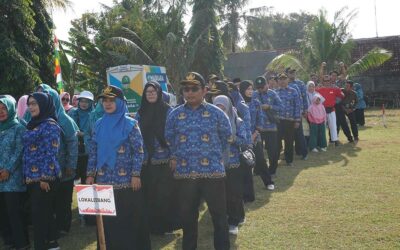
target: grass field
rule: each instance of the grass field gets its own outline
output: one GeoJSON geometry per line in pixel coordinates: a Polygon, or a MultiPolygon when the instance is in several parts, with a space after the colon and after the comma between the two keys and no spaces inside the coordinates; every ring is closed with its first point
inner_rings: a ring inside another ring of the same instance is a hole
{"type": "MultiPolygon", "coordinates": [[[[379,111],[370,111],[366,112],[367,124],[360,132],[360,140],[358,144],[344,144],[338,147],[329,147],[326,153],[310,153],[308,161],[296,159],[294,168],[287,168],[283,164],[279,166],[276,181],[276,191],[268,192],[263,186],[259,178],[255,176],[256,194],[256,201],[246,205],[246,223],[240,228],[238,237],[231,237],[231,249],[394,249],[400,249],[400,110],[387,110],[387,128],[383,127],[379,111]]],[[[62,249],[95,249],[95,228],[81,228],[75,218],[72,233],[59,241],[62,249]]],[[[210,217],[203,204],[200,221],[198,249],[213,249],[213,234],[210,217]]],[[[182,231],[177,231],[175,235],[152,238],[153,249],[181,249],[182,231]]],[[[341,134],[342,143],[346,141],[341,134]]]]}

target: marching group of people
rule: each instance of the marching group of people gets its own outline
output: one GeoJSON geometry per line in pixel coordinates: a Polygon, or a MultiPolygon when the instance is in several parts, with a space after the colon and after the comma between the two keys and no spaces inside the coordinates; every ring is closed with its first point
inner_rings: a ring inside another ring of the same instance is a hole
{"type": "MultiPolygon", "coordinates": [[[[47,84],[38,85],[34,93],[21,97],[18,102],[10,95],[0,95],[0,202],[1,230],[5,246],[17,249],[31,249],[27,228],[30,223],[33,227],[33,249],[60,249],[56,239],[70,231],[72,217],[71,208],[74,182],[78,180],[84,184],[104,184],[113,185],[117,216],[104,217],[104,230],[107,249],[151,249],[150,234],[164,235],[183,228],[182,249],[197,249],[199,205],[205,200],[212,218],[215,249],[230,249],[229,234],[237,235],[240,225],[245,223],[244,203],[255,201],[253,174],[260,177],[267,191],[274,190],[280,154],[283,148],[286,165],[292,168],[295,154],[306,160],[310,152],[327,151],[326,128],[327,123],[330,140],[335,146],[339,145],[338,135],[340,127],[350,143],[359,141],[358,125],[364,125],[364,102],[361,86],[335,71],[325,75],[312,74],[306,85],[296,78],[296,70],[288,68],[280,74],[267,73],[254,81],[237,79],[220,81],[217,75],[210,75],[207,82],[197,72],[189,72],[180,83],[181,103],[176,107],[168,106],[159,83],[150,81],[144,87],[140,108],[133,118],[129,115],[123,91],[115,86],[107,86],[96,99],[90,91],[83,91],[72,100],[68,93],[59,94],[47,84]]],[[[89,225],[94,222],[92,216],[81,216],[82,225],[89,225]]]]}

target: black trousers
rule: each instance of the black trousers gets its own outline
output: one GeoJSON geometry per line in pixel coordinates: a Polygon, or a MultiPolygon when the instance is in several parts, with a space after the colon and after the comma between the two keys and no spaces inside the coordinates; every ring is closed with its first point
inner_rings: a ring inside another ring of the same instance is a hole
{"type": "Polygon", "coordinates": [[[365,122],[364,109],[356,109],[355,112],[356,120],[357,124],[361,125],[359,126],[364,126],[365,124],[365,122]]]}
{"type": "Polygon", "coordinates": [[[240,221],[245,218],[245,214],[243,200],[243,170],[242,166],[237,168],[231,168],[226,170],[227,179],[226,180],[226,189],[227,207],[228,223],[229,225],[238,226],[240,221]]]}
{"type": "Polygon", "coordinates": [[[336,120],[338,136],[339,134],[340,128],[342,128],[343,132],[347,138],[348,141],[353,141],[353,138],[349,127],[347,123],[345,112],[342,106],[340,105],[335,105],[336,113],[336,120]]]}
{"type": "Polygon", "coordinates": [[[58,236],[54,213],[54,207],[55,197],[57,193],[58,182],[49,182],[50,187],[50,191],[47,192],[42,190],[39,183],[28,184],[28,190],[30,194],[31,202],[33,230],[34,242],[34,250],[42,250],[47,249],[47,244],[48,242],[56,240],[58,236]]]}
{"type": "Polygon", "coordinates": [[[0,215],[3,227],[3,237],[5,245],[13,245],[17,249],[25,247],[29,244],[27,226],[24,221],[23,204],[23,200],[25,196],[25,193],[17,192],[1,192],[0,197],[1,203],[3,207],[2,212],[0,215]]]}
{"type": "Polygon", "coordinates": [[[117,216],[103,216],[104,231],[105,235],[106,247],[109,250],[123,250],[127,249],[132,250],[146,250],[151,249],[150,235],[148,228],[147,219],[144,211],[145,207],[143,194],[141,190],[135,192],[130,188],[123,189],[118,189],[114,190],[114,194],[117,216]]]}
{"type": "Polygon", "coordinates": [[[81,184],[86,184],[87,173],[88,155],[86,154],[80,154],[79,156],[78,154],[77,169],[77,178],[80,178],[81,180],[81,184]]]}
{"type": "Polygon", "coordinates": [[[74,180],[70,180],[68,181],[60,182],[60,184],[57,190],[57,194],[55,200],[55,207],[56,223],[58,231],[62,231],[69,232],[71,226],[72,214],[71,210],[72,200],[73,188],[74,184],[74,180]]]}
{"type": "Polygon", "coordinates": [[[265,186],[270,185],[268,184],[273,184],[273,182],[270,175],[270,171],[268,167],[268,165],[265,158],[263,145],[262,142],[258,142],[255,146],[254,148],[254,152],[256,157],[256,163],[254,171],[257,175],[259,175],[263,182],[265,186]]]}
{"type": "MultiPolygon", "coordinates": [[[[304,134],[302,123],[300,121],[300,125],[299,128],[295,129],[295,150],[296,154],[305,157],[308,155],[308,151],[307,144],[304,134]]],[[[302,119],[304,119],[303,117],[302,119]]]]}
{"type": "Polygon", "coordinates": [[[269,172],[272,176],[272,174],[276,174],[277,166],[278,166],[279,154],[278,133],[277,131],[268,131],[264,132],[261,132],[262,141],[264,142],[265,148],[267,151],[269,163],[269,172]]]}
{"type": "Polygon", "coordinates": [[[243,168],[243,201],[246,202],[253,202],[255,199],[255,195],[253,177],[253,168],[244,166],[240,166],[243,168]]]}
{"type": "Polygon", "coordinates": [[[280,120],[280,122],[278,126],[279,140],[279,153],[281,150],[282,146],[281,142],[283,138],[284,142],[284,151],[285,159],[286,163],[292,163],[293,161],[293,153],[294,145],[293,147],[294,141],[295,130],[294,126],[295,122],[290,120],[280,120]]]}
{"type": "Polygon", "coordinates": [[[211,215],[214,228],[214,248],[217,250],[223,250],[230,249],[228,226],[227,218],[225,178],[214,178],[212,179],[206,178],[200,179],[181,179],[177,180],[178,184],[180,209],[179,209],[182,221],[183,233],[183,242],[182,246],[183,250],[192,250],[197,249],[198,226],[199,206],[202,199],[206,201],[209,211],[211,215]]]}
{"type": "Polygon", "coordinates": [[[180,228],[177,203],[177,198],[174,194],[176,191],[176,182],[173,176],[173,174],[168,164],[156,165],[149,164],[143,166],[142,171],[143,189],[147,214],[148,212],[150,231],[151,233],[160,234],[180,228]]]}
{"type": "Polygon", "coordinates": [[[349,120],[352,133],[355,139],[357,138],[358,140],[358,129],[356,119],[356,115],[354,111],[350,113],[346,113],[346,115],[349,120]]]}

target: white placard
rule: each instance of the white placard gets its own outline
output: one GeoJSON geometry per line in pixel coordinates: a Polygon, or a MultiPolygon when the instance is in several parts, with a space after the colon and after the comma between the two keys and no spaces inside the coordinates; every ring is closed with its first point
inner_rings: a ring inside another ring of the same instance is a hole
{"type": "Polygon", "coordinates": [[[116,216],[115,199],[114,201],[113,185],[75,185],[77,196],[79,214],[86,215],[95,215],[116,216]]]}

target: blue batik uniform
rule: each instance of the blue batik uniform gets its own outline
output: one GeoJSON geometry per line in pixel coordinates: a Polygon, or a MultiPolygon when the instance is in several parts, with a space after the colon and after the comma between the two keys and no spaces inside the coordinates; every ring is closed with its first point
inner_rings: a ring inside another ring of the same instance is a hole
{"type": "Polygon", "coordinates": [[[187,104],[179,106],[169,114],[166,124],[165,137],[170,148],[171,152],[171,158],[175,158],[177,162],[176,170],[174,174],[176,179],[187,178],[220,178],[225,176],[225,169],[222,160],[224,152],[229,149],[229,143],[233,141],[230,122],[228,118],[223,111],[214,105],[203,102],[198,108],[194,110],[187,104]]]}
{"type": "Polygon", "coordinates": [[[233,104],[236,109],[239,116],[242,120],[244,124],[243,125],[246,132],[246,140],[248,145],[252,144],[251,131],[251,116],[249,107],[245,102],[239,91],[233,91],[232,90],[231,95],[233,102],[233,104]]]}
{"type": "Polygon", "coordinates": [[[306,112],[308,109],[307,92],[307,88],[303,81],[297,79],[290,83],[289,82],[289,87],[293,87],[293,88],[297,87],[296,90],[298,90],[299,95],[301,100],[301,112],[306,112]]]}
{"type": "MultiPolygon", "coordinates": [[[[103,166],[97,167],[98,153],[98,145],[96,140],[90,140],[90,147],[87,174],[88,177],[96,177],[96,183],[103,185],[113,185],[114,189],[129,188],[131,187],[131,177],[139,177],[141,171],[144,155],[143,140],[136,120],[134,125],[127,138],[119,147],[116,153],[117,155],[115,165],[111,166],[104,164],[103,166]]],[[[93,139],[97,135],[93,132],[93,139]]]]}
{"type": "Polygon", "coordinates": [[[23,142],[22,138],[25,131],[26,130],[24,126],[20,124],[17,124],[12,127],[6,130],[0,132],[0,146],[1,150],[0,159],[0,169],[4,169],[8,171],[10,175],[8,180],[0,182],[0,192],[22,192],[26,191],[26,187],[23,179],[22,162],[23,142]]]}
{"type": "Polygon", "coordinates": [[[57,159],[57,155],[59,150],[61,129],[55,121],[47,121],[42,123],[32,130],[26,130],[23,139],[24,143],[23,166],[25,181],[28,184],[41,181],[54,181],[61,178],[61,169],[57,159]]]}
{"type": "MultiPolygon", "coordinates": [[[[163,147],[157,139],[155,137],[154,142],[154,152],[152,156],[151,157],[150,161],[152,165],[157,165],[166,164],[169,162],[170,158],[170,149],[167,147],[163,147]]],[[[149,153],[147,151],[145,146],[144,148],[144,164],[148,164],[149,153]]],[[[137,112],[135,118],[138,122],[140,125],[140,117],[139,112],[137,112]]],[[[169,108],[167,112],[167,118],[170,113],[171,113],[173,109],[169,108]]]]}
{"type": "Polygon", "coordinates": [[[301,120],[301,107],[300,98],[297,90],[293,88],[289,87],[285,88],[281,88],[277,90],[277,93],[280,98],[282,102],[282,108],[279,113],[279,118],[282,120],[287,120],[300,122],[301,120]]]}
{"type": "Polygon", "coordinates": [[[247,137],[247,133],[245,125],[244,127],[244,122],[239,118],[238,117],[236,124],[236,129],[237,131],[235,136],[233,136],[233,140],[230,145],[229,158],[229,164],[225,165],[227,169],[238,168],[240,165],[240,148],[243,147],[241,148],[248,146],[247,137]]]}
{"type": "Polygon", "coordinates": [[[251,124],[251,132],[254,133],[256,129],[261,132],[264,131],[277,131],[277,124],[271,121],[268,117],[266,113],[267,112],[262,109],[262,105],[268,104],[267,105],[271,106],[271,109],[279,113],[283,109],[282,102],[280,98],[276,92],[272,90],[268,90],[268,91],[264,93],[260,93],[259,91],[254,91],[252,96],[252,100],[250,104],[251,124]]]}

